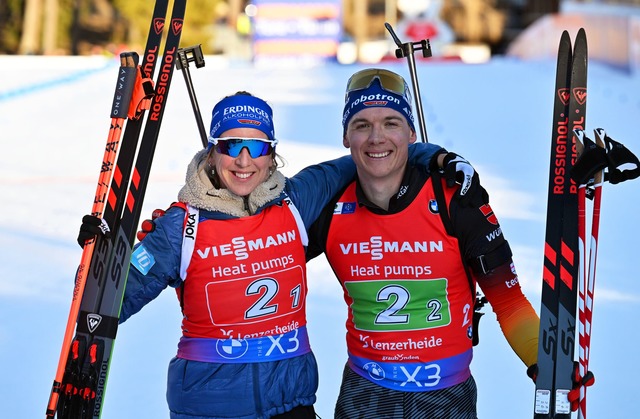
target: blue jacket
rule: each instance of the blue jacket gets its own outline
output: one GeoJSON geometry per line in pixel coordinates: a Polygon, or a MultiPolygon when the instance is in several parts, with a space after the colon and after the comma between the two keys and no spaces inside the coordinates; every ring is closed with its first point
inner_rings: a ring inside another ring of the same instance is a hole
{"type": "MultiPolygon", "coordinates": [[[[192,361],[175,357],[169,365],[167,398],[172,419],[214,418],[265,418],[284,413],[300,405],[314,405],[318,383],[318,374],[316,362],[312,352],[298,357],[272,362],[240,364],[226,364],[192,361]]],[[[212,188],[203,192],[199,178],[205,151],[196,154],[187,174],[187,183],[178,196],[179,200],[198,207],[200,219],[228,219],[257,213],[289,197],[294,204],[307,228],[317,219],[324,206],[355,177],[355,166],[348,156],[308,167],[287,180],[277,170],[270,178],[247,198],[238,197],[225,190],[212,188]]],[[[181,285],[180,264],[185,211],[178,207],[171,207],[164,216],[155,220],[155,230],[147,235],[135,248],[120,315],[121,324],[159,295],[167,286],[177,288],[181,285]],[[143,250],[155,260],[150,268],[139,269],[134,261],[137,252],[143,250]]],[[[432,156],[443,149],[431,144],[420,144],[410,147],[410,160],[428,166],[432,156]]]]}

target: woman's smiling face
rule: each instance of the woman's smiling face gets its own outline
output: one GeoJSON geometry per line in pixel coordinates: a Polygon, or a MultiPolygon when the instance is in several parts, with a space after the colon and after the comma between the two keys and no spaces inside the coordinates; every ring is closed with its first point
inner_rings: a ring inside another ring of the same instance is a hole
{"type": "MultiPolygon", "coordinates": [[[[269,177],[274,166],[274,158],[272,154],[255,158],[251,157],[248,150],[244,148],[237,157],[233,157],[214,151],[210,154],[209,161],[210,165],[215,168],[217,174],[220,180],[221,186],[227,189],[238,196],[247,196],[269,177]]],[[[227,137],[254,138],[267,139],[267,135],[261,131],[253,128],[235,128],[223,132],[220,137],[227,137]]]]}

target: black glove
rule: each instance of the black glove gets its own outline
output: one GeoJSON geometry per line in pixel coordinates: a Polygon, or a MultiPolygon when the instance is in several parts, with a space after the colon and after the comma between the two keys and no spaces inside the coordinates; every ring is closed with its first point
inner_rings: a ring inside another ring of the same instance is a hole
{"type": "Polygon", "coordinates": [[[444,176],[448,187],[452,187],[457,184],[461,185],[455,195],[459,202],[463,206],[474,206],[479,207],[489,203],[489,195],[480,183],[479,176],[475,170],[467,160],[453,152],[448,152],[443,160],[444,172],[444,176]]]}
{"type": "Polygon", "coordinates": [[[137,240],[141,241],[145,238],[147,234],[153,232],[155,229],[155,225],[154,220],[164,215],[167,211],[160,209],[155,209],[152,213],[152,219],[145,219],[141,224],[141,228],[136,234],[137,240]]]}
{"type": "Polygon", "coordinates": [[[532,380],[535,384],[537,378],[538,372],[538,367],[536,362],[535,364],[533,364],[527,368],[527,376],[532,379],[532,380]]]}
{"type": "Polygon", "coordinates": [[[111,232],[107,223],[102,219],[92,215],[85,215],[82,220],[82,222],[79,233],[77,239],[79,245],[83,248],[87,240],[90,240],[94,238],[99,234],[104,236],[107,240],[111,238],[111,232]]]}

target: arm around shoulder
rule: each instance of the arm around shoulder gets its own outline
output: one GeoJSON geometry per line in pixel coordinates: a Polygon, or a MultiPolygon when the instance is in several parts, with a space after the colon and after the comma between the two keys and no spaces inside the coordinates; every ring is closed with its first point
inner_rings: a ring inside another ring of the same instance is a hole
{"type": "Polygon", "coordinates": [[[417,166],[421,166],[428,170],[429,170],[433,167],[443,167],[441,162],[444,156],[447,152],[443,147],[430,143],[417,142],[409,145],[409,163],[417,166]]]}
{"type": "Polygon", "coordinates": [[[287,179],[285,190],[299,210],[304,222],[308,226],[315,221],[323,207],[338,193],[344,189],[347,185],[354,181],[356,173],[356,167],[350,155],[312,165],[305,168],[292,177],[287,179]]]}

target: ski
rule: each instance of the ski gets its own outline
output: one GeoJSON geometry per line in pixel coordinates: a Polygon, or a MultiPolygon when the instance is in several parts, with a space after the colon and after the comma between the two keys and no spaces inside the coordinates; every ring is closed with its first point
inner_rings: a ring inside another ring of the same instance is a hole
{"type": "MultiPolygon", "coordinates": [[[[559,274],[559,269],[557,265],[557,250],[560,246],[562,221],[557,215],[562,213],[563,189],[555,189],[556,182],[555,178],[556,170],[561,176],[563,173],[569,132],[567,119],[568,109],[568,99],[567,92],[570,84],[572,53],[571,39],[567,31],[563,31],[559,45],[556,72],[552,139],[550,161],[549,189],[547,207],[547,219],[545,239],[542,291],[541,298],[539,343],[537,365],[538,369],[535,380],[535,398],[534,417],[540,419],[552,417],[554,384],[555,361],[557,342],[558,306],[557,285],[559,274]]],[[[564,179],[562,175],[557,182],[564,185],[564,179]]]]}
{"type": "MultiPolygon", "coordinates": [[[[110,255],[96,283],[101,286],[99,299],[92,310],[82,311],[80,320],[86,314],[87,322],[78,321],[78,325],[89,324],[93,316],[93,331],[89,330],[92,338],[88,354],[96,353],[101,356],[85,356],[85,377],[91,379],[100,373],[100,380],[92,380],[89,387],[84,387],[81,392],[90,394],[82,399],[88,400],[93,413],[84,417],[99,418],[103,403],[106,381],[122,303],[135,235],[161,124],[173,71],[176,54],[180,39],[187,0],[175,0],[168,28],[168,32],[158,74],[156,79],[154,95],[150,105],[133,171],[129,170],[129,176],[119,181],[120,193],[116,200],[122,210],[114,232],[113,243],[110,255]],[[95,315],[103,317],[99,325],[95,320],[95,315]]],[[[132,156],[128,156],[127,162],[131,168],[132,156]]]]}
{"type": "Polygon", "coordinates": [[[578,186],[571,176],[571,171],[578,158],[577,142],[573,132],[577,130],[584,130],[586,126],[587,74],[587,44],[585,32],[582,28],[577,32],[573,53],[568,112],[570,152],[567,153],[565,179],[565,188],[562,224],[562,238],[560,252],[560,280],[558,284],[558,344],[556,352],[554,385],[555,389],[555,419],[571,417],[572,407],[568,397],[574,383],[575,367],[575,355],[577,343],[577,324],[576,320],[578,300],[580,269],[579,212],[584,210],[584,196],[580,196],[578,186]]]}
{"type": "MultiPolygon", "coordinates": [[[[156,144],[165,110],[173,74],[176,65],[177,53],[179,47],[187,0],[174,0],[170,24],[160,69],[155,86],[155,94],[151,103],[149,113],[143,134],[126,200],[126,203],[121,221],[120,229],[127,235],[130,251],[135,240],[137,228],[141,212],[156,144]]],[[[128,268],[129,257],[126,262],[128,268]]]]}
{"type": "MultiPolygon", "coordinates": [[[[125,284],[107,277],[110,267],[110,263],[115,247],[114,241],[98,237],[96,245],[99,251],[93,258],[77,323],[76,340],[73,347],[77,351],[69,355],[80,359],[80,371],[75,381],[66,386],[73,392],[69,406],[60,406],[58,419],[100,417],[114,339],[117,331],[118,317],[111,311],[104,311],[99,306],[105,299],[116,298],[113,293],[123,293],[125,284]]],[[[103,218],[112,231],[117,231],[124,204],[126,188],[131,172],[142,125],[144,120],[144,112],[150,105],[148,97],[154,95],[152,79],[155,69],[165,25],[165,18],[168,7],[168,0],[158,0],[155,5],[150,25],[142,64],[138,70],[143,92],[139,92],[141,104],[132,110],[132,117],[127,123],[124,134],[123,143],[111,182],[106,210],[103,218]]]]}
{"type": "MultiPolygon", "coordinates": [[[[154,90],[151,80],[155,71],[169,0],[156,0],[143,63],[138,69],[139,92],[134,93],[136,109],[131,110],[117,162],[108,192],[107,204],[103,219],[116,234],[110,240],[100,236],[95,241],[95,247],[100,250],[94,253],[77,320],[76,337],[69,349],[65,387],[65,403],[57,407],[58,418],[100,418],[111,357],[136,229],[162,119],[182,29],[187,0],[178,0],[174,2],[168,33],[162,58],[162,69],[158,75],[154,90]],[[149,110],[135,166],[133,164],[143,123],[144,111],[149,110]]],[[[50,418],[55,409],[50,407],[46,413],[50,418]]]]}
{"type": "Polygon", "coordinates": [[[568,31],[562,33],[558,52],[552,137],[544,255],[538,355],[534,412],[534,419],[548,418],[561,419],[571,418],[571,404],[568,399],[569,391],[573,388],[574,356],[576,344],[576,319],[580,254],[578,235],[578,216],[579,208],[578,187],[571,177],[571,169],[578,158],[576,144],[573,134],[574,129],[584,129],[586,121],[587,43],[584,29],[579,29],[573,49],[568,31]]]}
{"type": "MultiPolygon", "coordinates": [[[[137,58],[134,54],[122,53],[121,58],[121,65],[118,71],[118,78],[111,110],[111,123],[91,212],[95,216],[101,217],[105,209],[109,183],[112,174],[122,135],[122,129],[126,118],[135,80],[137,62],[137,58]]],[[[54,418],[59,404],[65,370],[68,379],[77,371],[78,357],[69,356],[70,351],[77,354],[82,348],[77,345],[72,345],[72,339],[77,317],[82,301],[90,263],[96,247],[96,240],[89,240],[84,246],[79,266],[77,270],[72,300],[62,345],[61,353],[46,412],[46,418],[54,418]]]]}

